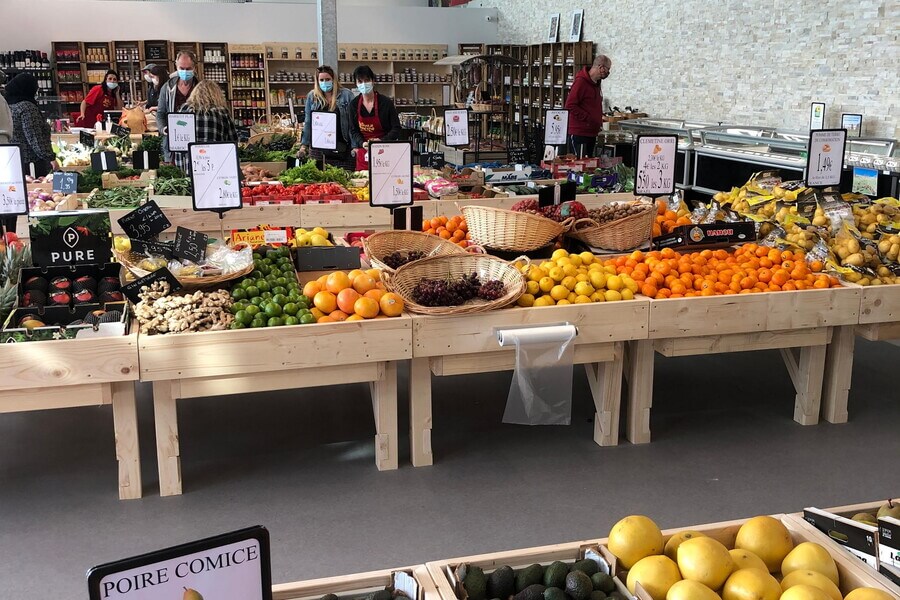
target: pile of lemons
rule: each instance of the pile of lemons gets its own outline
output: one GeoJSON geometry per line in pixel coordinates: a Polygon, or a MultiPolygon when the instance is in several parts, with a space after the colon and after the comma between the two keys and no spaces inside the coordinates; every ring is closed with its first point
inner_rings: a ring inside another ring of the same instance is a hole
{"type": "Polygon", "coordinates": [[[598,258],[589,252],[583,252],[579,254],[570,254],[565,250],[557,249],[549,260],[528,264],[517,261],[516,266],[526,278],[526,292],[518,299],[517,304],[523,307],[532,307],[632,300],[639,289],[637,282],[627,275],[616,274],[616,268],[611,266],[604,267],[598,258]]]}

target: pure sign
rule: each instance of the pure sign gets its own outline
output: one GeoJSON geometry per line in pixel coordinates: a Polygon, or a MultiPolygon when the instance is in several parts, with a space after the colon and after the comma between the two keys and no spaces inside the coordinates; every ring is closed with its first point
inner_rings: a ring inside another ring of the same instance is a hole
{"type": "Polygon", "coordinates": [[[0,145],[0,214],[10,215],[28,214],[27,191],[21,159],[21,152],[18,145],[0,145]]]}
{"type": "Polygon", "coordinates": [[[825,187],[840,184],[844,159],[844,154],[847,134],[846,130],[840,129],[811,131],[807,159],[807,175],[806,182],[808,187],[825,187]]]}
{"type": "Polygon", "coordinates": [[[369,163],[371,192],[370,205],[374,206],[393,207],[413,204],[412,181],[412,145],[408,142],[371,142],[369,146],[369,163]]]}
{"type": "Polygon", "coordinates": [[[193,143],[189,145],[189,151],[191,163],[191,171],[193,206],[195,210],[225,211],[242,208],[240,185],[240,170],[236,143],[231,142],[218,142],[214,143],[193,143]]]}
{"type": "Polygon", "coordinates": [[[183,152],[188,150],[188,145],[196,141],[196,122],[194,113],[169,113],[167,116],[167,130],[168,150],[174,152],[176,151],[183,152]]]}
{"type": "Polygon", "coordinates": [[[467,146],[469,143],[469,130],[468,111],[463,108],[458,110],[446,110],[444,118],[445,134],[445,141],[447,146],[467,146]]]}
{"type": "Polygon", "coordinates": [[[311,148],[319,150],[329,150],[333,151],[337,149],[337,125],[338,113],[322,111],[313,111],[311,117],[311,148]]]}
{"type": "Polygon", "coordinates": [[[636,174],[634,191],[635,195],[658,196],[672,194],[675,189],[675,162],[677,150],[677,136],[671,135],[642,135],[637,138],[636,174]]]}
{"type": "Polygon", "coordinates": [[[546,110],[544,141],[545,146],[554,146],[565,145],[567,141],[569,110],[546,110]]]}

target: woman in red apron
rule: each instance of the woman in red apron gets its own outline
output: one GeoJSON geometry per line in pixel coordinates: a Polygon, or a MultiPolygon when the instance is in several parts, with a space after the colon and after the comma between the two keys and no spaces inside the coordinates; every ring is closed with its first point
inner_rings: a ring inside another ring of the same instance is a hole
{"type": "Polygon", "coordinates": [[[356,170],[368,170],[368,144],[372,141],[390,141],[399,139],[402,129],[396,109],[391,98],[374,91],[375,73],[366,65],[355,68],[354,76],[359,94],[350,104],[350,115],[356,115],[355,119],[351,117],[350,126],[352,153],[356,158],[356,170]]]}

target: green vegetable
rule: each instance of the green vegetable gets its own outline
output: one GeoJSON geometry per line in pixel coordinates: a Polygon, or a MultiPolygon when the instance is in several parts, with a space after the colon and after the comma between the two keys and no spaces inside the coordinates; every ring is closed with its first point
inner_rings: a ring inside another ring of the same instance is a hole
{"type": "Polygon", "coordinates": [[[164,179],[181,179],[186,177],[186,175],[180,168],[170,165],[161,165],[157,170],[157,180],[164,179]]]}
{"type": "Polygon", "coordinates": [[[99,190],[89,197],[87,202],[90,208],[105,208],[109,209],[122,208],[132,208],[140,206],[147,198],[147,188],[139,187],[119,187],[105,190],[99,190]]]}
{"type": "Polygon", "coordinates": [[[100,188],[102,185],[102,174],[91,170],[86,170],[79,173],[77,187],[77,193],[88,193],[96,188],[100,188]]]}
{"type": "Polygon", "coordinates": [[[190,196],[192,192],[192,187],[190,178],[185,177],[183,178],[176,178],[159,180],[158,178],[154,185],[154,193],[158,195],[177,196],[190,196]]]}
{"type": "Polygon", "coordinates": [[[146,151],[149,152],[161,152],[162,148],[162,138],[159,136],[143,136],[141,143],[134,150],[140,152],[146,151]]]}
{"type": "Polygon", "coordinates": [[[347,171],[339,167],[328,165],[323,171],[317,168],[314,160],[310,160],[300,166],[285,170],[279,177],[280,181],[287,185],[298,183],[319,183],[334,182],[347,187],[350,183],[350,176],[347,171]]]}

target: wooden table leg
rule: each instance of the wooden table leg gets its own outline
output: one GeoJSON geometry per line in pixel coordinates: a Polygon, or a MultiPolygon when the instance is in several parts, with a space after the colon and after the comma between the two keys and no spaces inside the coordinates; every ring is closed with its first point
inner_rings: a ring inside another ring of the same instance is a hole
{"type": "Polygon", "coordinates": [[[140,458],[134,382],[111,382],[112,394],[111,399],[114,423],[116,454],[118,462],[119,482],[119,498],[124,500],[142,498],[142,483],[140,467],[140,458]]]}
{"type": "Polygon", "coordinates": [[[432,425],[432,376],[429,358],[415,358],[411,360],[409,389],[410,401],[410,434],[411,462],[416,467],[433,465],[433,457],[431,441],[432,425]]]}
{"type": "Polygon", "coordinates": [[[376,428],[375,445],[375,459],[377,470],[393,470],[398,468],[398,402],[397,363],[393,361],[383,363],[383,373],[379,380],[370,384],[376,428]]]}
{"type": "Polygon", "coordinates": [[[594,424],[594,441],[601,446],[614,446],[618,443],[621,396],[624,356],[624,342],[615,342],[615,360],[608,362],[584,364],[596,409],[594,424]]]}
{"type": "Polygon", "coordinates": [[[652,406],[653,392],[654,360],[654,349],[652,340],[639,340],[626,343],[628,355],[628,370],[627,419],[626,438],[634,444],[650,442],[650,411],[652,406]]]}
{"type": "Polygon", "coordinates": [[[823,403],[823,418],[830,423],[846,423],[848,419],[848,397],[851,384],[856,334],[856,326],[833,327],[832,341],[827,348],[824,378],[823,403]]]}
{"type": "Polygon", "coordinates": [[[799,348],[799,353],[792,349],[781,349],[781,353],[796,390],[794,420],[801,425],[813,425],[818,423],[820,410],[827,344],[826,345],[808,346],[799,348]]]}
{"type": "Polygon", "coordinates": [[[168,381],[154,381],[153,389],[154,414],[160,489],[160,496],[180,495],[182,491],[182,485],[179,442],[177,415],[177,400],[178,386],[176,382],[168,381]]]}

